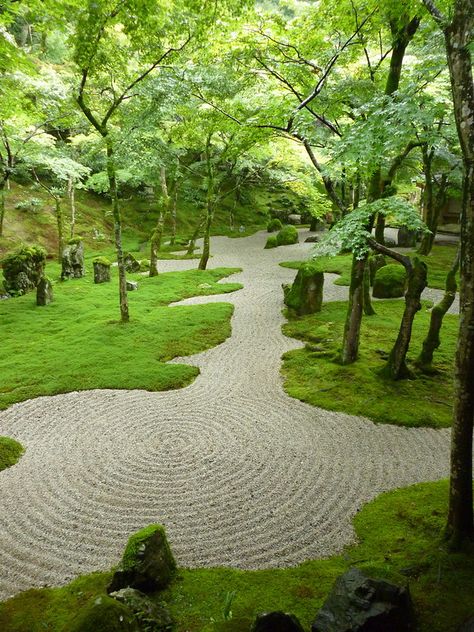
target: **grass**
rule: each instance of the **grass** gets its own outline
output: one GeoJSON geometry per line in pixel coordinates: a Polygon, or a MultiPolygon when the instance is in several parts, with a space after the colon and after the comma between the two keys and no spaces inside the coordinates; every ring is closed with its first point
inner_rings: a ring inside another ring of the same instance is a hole
{"type": "MultiPolygon", "coordinates": [[[[446,275],[451,267],[456,255],[457,249],[456,245],[435,245],[429,256],[420,256],[415,252],[410,252],[411,256],[417,256],[428,265],[428,285],[430,288],[441,289],[445,289],[446,275]]],[[[335,273],[341,275],[335,282],[336,285],[349,286],[350,282],[352,255],[348,254],[344,254],[331,257],[319,257],[315,260],[321,271],[328,273],[335,273]]],[[[306,261],[288,261],[280,264],[281,266],[293,269],[298,269],[306,261]]],[[[392,260],[391,262],[397,265],[401,265],[392,260]]]]}
{"type": "MultiPolygon", "coordinates": [[[[276,609],[293,612],[307,630],[337,577],[354,564],[374,576],[409,585],[419,623],[419,632],[453,632],[474,610],[474,551],[469,549],[457,554],[449,553],[444,548],[441,537],[446,515],[448,486],[446,480],[435,483],[425,483],[383,494],[363,508],[353,520],[359,543],[347,547],[342,554],[325,559],[309,561],[294,568],[252,571],[221,568],[179,569],[175,579],[168,589],[159,595],[166,603],[177,623],[175,632],[247,632],[257,613],[276,609]],[[229,593],[236,592],[232,605],[233,618],[224,620],[224,610],[229,593]]],[[[67,586],[55,589],[29,590],[0,605],[0,629],[4,632],[38,632],[46,630],[65,632],[78,609],[104,592],[111,573],[96,574],[78,578],[67,586]]]]}
{"type": "MultiPolygon", "coordinates": [[[[90,268],[86,278],[64,282],[56,282],[54,286],[55,301],[46,307],[37,307],[34,293],[0,302],[0,319],[2,323],[2,343],[0,353],[0,409],[20,401],[39,396],[94,388],[162,390],[181,387],[191,382],[200,371],[195,367],[164,363],[176,356],[195,354],[223,342],[230,334],[230,322],[233,306],[226,303],[168,307],[168,303],[192,296],[229,292],[239,289],[242,285],[233,283],[217,284],[219,280],[238,270],[221,268],[208,271],[194,270],[162,274],[153,278],[129,275],[139,281],[139,291],[128,293],[131,322],[125,325],[119,323],[117,269],[112,268],[112,283],[94,285],[90,268]]],[[[54,278],[59,266],[49,264],[46,273],[54,278]]]]}
{"type": "MultiPolygon", "coordinates": [[[[305,348],[294,350],[284,354],[282,372],[285,379],[285,390],[293,397],[323,408],[367,417],[377,422],[415,427],[428,426],[437,428],[450,426],[452,415],[453,389],[452,371],[458,326],[458,316],[446,315],[441,333],[442,344],[434,356],[434,372],[429,375],[414,371],[414,379],[394,382],[381,376],[379,372],[395,340],[405,303],[394,299],[375,302],[376,316],[363,317],[360,344],[360,359],[352,365],[343,366],[337,362],[347,307],[345,302],[333,302],[324,304],[321,312],[309,316],[291,319],[282,329],[287,336],[303,340],[306,344],[305,348]]],[[[416,359],[429,326],[429,313],[425,306],[416,316],[408,360],[416,359]]]]}
{"type": "Polygon", "coordinates": [[[24,451],[23,446],[18,442],[13,439],[8,437],[0,436],[0,472],[5,469],[13,465],[18,462],[24,451]]]}

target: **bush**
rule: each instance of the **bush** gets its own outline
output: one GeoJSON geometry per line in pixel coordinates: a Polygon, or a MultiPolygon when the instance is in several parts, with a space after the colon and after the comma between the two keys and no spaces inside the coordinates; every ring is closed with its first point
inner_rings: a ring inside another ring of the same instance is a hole
{"type": "Polygon", "coordinates": [[[126,606],[107,596],[102,596],[81,609],[72,623],[66,627],[66,632],[91,632],[95,631],[100,632],[138,632],[139,628],[133,614],[126,606]]]}
{"type": "Polygon", "coordinates": [[[270,235],[272,236],[268,237],[265,247],[265,249],[267,249],[276,248],[278,245],[277,240],[277,236],[275,235],[270,235]]]}
{"type": "Polygon", "coordinates": [[[280,219],[276,218],[274,218],[269,221],[267,225],[267,232],[272,233],[270,232],[275,232],[280,230],[284,227],[280,219]]]}
{"type": "Polygon", "coordinates": [[[17,209],[26,212],[34,212],[38,210],[43,204],[41,200],[33,197],[31,199],[19,202],[15,205],[15,209],[17,209]]]}
{"type": "Polygon", "coordinates": [[[405,270],[401,265],[393,264],[389,264],[377,270],[374,281],[373,290],[373,296],[376,298],[399,298],[404,296],[406,285],[406,274],[405,270]]]}
{"type": "Polygon", "coordinates": [[[278,246],[283,245],[290,245],[298,243],[299,238],[298,237],[298,232],[294,225],[286,225],[279,231],[276,237],[277,244],[278,246]]]}

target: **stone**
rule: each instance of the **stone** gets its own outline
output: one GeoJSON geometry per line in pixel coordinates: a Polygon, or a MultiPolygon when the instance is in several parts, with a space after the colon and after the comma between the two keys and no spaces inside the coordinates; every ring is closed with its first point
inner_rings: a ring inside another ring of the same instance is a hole
{"type": "Polygon", "coordinates": [[[395,264],[388,264],[378,269],[375,275],[373,285],[373,296],[376,298],[399,298],[404,296],[406,288],[406,272],[403,266],[395,264]]]}
{"type": "Polygon", "coordinates": [[[37,287],[36,300],[36,304],[39,306],[45,306],[49,304],[53,301],[53,287],[51,282],[47,277],[42,277],[37,287]]]}
{"type": "Polygon", "coordinates": [[[32,290],[35,289],[44,275],[44,269],[46,261],[46,252],[41,246],[23,246],[4,258],[2,262],[4,281],[3,285],[6,292],[11,296],[18,296],[23,295],[32,290]]]}
{"type": "Polygon", "coordinates": [[[357,568],[352,568],[337,579],[328,597],[316,617],[311,629],[314,632],[409,632],[414,630],[414,619],[412,603],[408,589],[379,579],[370,578],[357,568]]]}
{"type": "Polygon", "coordinates": [[[258,615],[251,629],[251,632],[304,632],[304,630],[296,616],[279,611],[273,611],[275,612],[266,613],[258,615]]]}
{"type": "Polygon", "coordinates": [[[99,284],[107,282],[110,282],[110,274],[111,262],[104,257],[99,257],[93,260],[94,283],[99,284]]]}
{"type": "Polygon", "coordinates": [[[62,268],[61,279],[63,280],[75,278],[81,278],[85,276],[84,253],[84,247],[81,239],[74,239],[69,241],[68,245],[64,249],[62,255],[62,268]]]}
{"type": "Polygon", "coordinates": [[[166,632],[173,629],[173,621],[169,612],[162,604],[156,602],[140,591],[132,588],[125,588],[118,591],[111,593],[110,596],[122,603],[135,615],[137,621],[143,629],[149,632],[166,632]]]}
{"type": "Polygon", "coordinates": [[[317,235],[311,235],[305,239],[305,243],[318,243],[320,239],[317,235]]]}
{"type": "Polygon", "coordinates": [[[140,628],[131,610],[118,601],[107,596],[101,596],[81,609],[71,623],[64,628],[64,632],[140,632],[140,628]]]}
{"type": "Polygon", "coordinates": [[[456,632],[474,632],[474,616],[470,618],[467,621],[463,622],[459,628],[457,628],[456,632]]]}
{"type": "Polygon", "coordinates": [[[270,213],[271,217],[274,218],[279,219],[282,223],[286,223],[288,222],[288,218],[291,212],[291,210],[287,209],[277,209],[275,210],[271,210],[270,213]]]}
{"type": "Polygon", "coordinates": [[[312,217],[310,223],[310,230],[313,231],[321,231],[325,230],[326,226],[324,221],[320,218],[318,218],[312,217]]]}
{"type": "Polygon", "coordinates": [[[302,222],[302,218],[300,214],[289,214],[288,217],[288,223],[294,225],[300,225],[302,222]]]}
{"type": "Polygon", "coordinates": [[[404,227],[399,229],[397,239],[397,245],[400,247],[406,247],[411,248],[416,246],[417,236],[417,231],[410,230],[404,227]]]}
{"type": "Polygon", "coordinates": [[[369,267],[370,285],[373,286],[376,274],[379,269],[387,265],[386,260],[384,255],[380,254],[376,254],[369,257],[368,263],[369,267]]]}
{"type": "Polygon", "coordinates": [[[124,257],[124,259],[123,259],[126,272],[133,273],[139,272],[140,270],[140,261],[137,260],[131,253],[127,253],[124,257]]]}
{"type": "Polygon", "coordinates": [[[278,246],[285,245],[290,245],[298,243],[299,239],[298,233],[296,229],[293,225],[286,225],[277,233],[276,237],[276,241],[278,246]]]}
{"type": "Polygon", "coordinates": [[[163,589],[169,584],[176,568],[176,564],[167,540],[164,528],[160,525],[155,524],[144,528],[130,537],[119,566],[112,579],[107,592],[111,593],[127,587],[135,588],[144,592],[150,592],[163,589]]]}
{"type": "Polygon", "coordinates": [[[324,274],[319,270],[314,262],[307,262],[301,266],[290,289],[285,291],[284,303],[299,315],[303,315],[310,314],[321,311],[323,296],[324,274]]]}
{"type": "Polygon", "coordinates": [[[397,246],[397,242],[393,238],[389,237],[384,237],[384,242],[387,247],[392,248],[396,247],[397,246]]]}
{"type": "Polygon", "coordinates": [[[129,291],[134,291],[138,290],[138,282],[134,281],[131,281],[127,280],[126,283],[126,290],[129,291]]]}

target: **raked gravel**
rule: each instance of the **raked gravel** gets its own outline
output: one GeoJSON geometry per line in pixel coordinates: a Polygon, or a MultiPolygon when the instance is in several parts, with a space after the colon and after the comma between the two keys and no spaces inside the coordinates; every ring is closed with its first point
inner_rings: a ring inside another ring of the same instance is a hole
{"type": "MultiPolygon", "coordinates": [[[[242,283],[245,288],[232,294],[184,300],[187,304],[225,300],[235,305],[231,337],[220,346],[195,356],[174,360],[199,366],[201,374],[189,388],[165,392],[94,390],[28,400],[0,413],[0,434],[14,437],[27,448],[19,464],[0,473],[0,600],[31,587],[64,584],[79,574],[108,569],[118,562],[129,535],[149,523],[164,523],[179,565],[189,567],[226,565],[246,569],[281,567],[336,553],[355,538],[350,520],[362,505],[385,490],[448,476],[448,430],[414,429],[375,424],[364,418],[317,409],[289,397],[283,391],[280,370],[282,353],[301,344],[282,335],[282,282],[291,282],[296,272],[276,265],[279,261],[304,257],[312,247],[305,243],[264,251],[265,233],[241,239],[213,238],[211,266],[236,266],[244,270],[230,279],[242,283]]],[[[345,299],[348,288],[334,286],[335,275],[326,275],[325,300],[345,299]]],[[[162,261],[161,271],[195,267],[197,261],[162,261]]]]}

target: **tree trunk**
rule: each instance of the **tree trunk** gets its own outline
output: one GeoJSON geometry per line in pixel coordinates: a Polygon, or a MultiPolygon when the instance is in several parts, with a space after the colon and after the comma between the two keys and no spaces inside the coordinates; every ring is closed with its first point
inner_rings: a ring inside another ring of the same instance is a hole
{"type": "Polygon", "coordinates": [[[58,240],[58,260],[61,264],[62,259],[62,255],[64,248],[64,235],[63,218],[61,206],[61,201],[59,197],[55,197],[55,211],[57,224],[58,240]]]}
{"type": "Polygon", "coordinates": [[[352,262],[351,278],[348,309],[345,324],[341,360],[343,365],[351,364],[357,360],[358,356],[360,331],[364,302],[364,285],[365,259],[359,260],[354,256],[352,262]]]}
{"type": "Polygon", "coordinates": [[[74,178],[70,177],[68,180],[68,195],[70,203],[71,216],[70,227],[70,237],[73,238],[75,233],[76,214],[75,197],[75,191],[74,178]]]}
{"type": "Polygon", "coordinates": [[[105,131],[104,134],[107,150],[107,171],[110,193],[112,201],[112,207],[114,222],[114,235],[117,258],[119,281],[119,297],[121,318],[121,322],[125,323],[129,321],[129,313],[127,292],[126,285],[126,276],[123,253],[122,243],[121,216],[118,195],[116,173],[114,158],[113,142],[105,131]]]}
{"type": "Polygon", "coordinates": [[[434,351],[440,346],[440,332],[444,317],[455,300],[457,289],[456,275],[459,268],[460,258],[459,250],[451,269],[447,274],[445,288],[445,293],[441,301],[433,307],[431,313],[429,330],[422,346],[422,350],[416,362],[418,366],[424,369],[431,369],[434,351]]]}
{"type": "Polygon", "coordinates": [[[6,181],[7,180],[3,179],[0,182],[0,237],[4,236],[3,235],[3,228],[5,212],[5,201],[6,195],[5,193],[6,181]]]}
{"type": "Polygon", "coordinates": [[[212,223],[213,215],[213,211],[212,206],[208,204],[206,213],[205,226],[203,245],[203,249],[201,257],[199,262],[198,269],[205,270],[210,256],[210,232],[212,223]]]}
{"type": "Polygon", "coordinates": [[[190,239],[188,247],[186,254],[191,255],[194,253],[196,241],[200,233],[204,226],[206,219],[206,212],[201,212],[197,222],[195,230],[190,239]]]}
{"type": "Polygon", "coordinates": [[[408,279],[408,287],[405,296],[405,308],[397,338],[389,356],[386,366],[383,371],[387,376],[394,380],[410,377],[410,372],[406,364],[406,357],[410,344],[413,322],[416,312],[421,309],[421,303],[420,298],[422,293],[426,286],[427,278],[427,268],[426,264],[417,258],[411,260],[407,257],[403,257],[408,261],[404,264],[407,271],[408,279]]]}
{"type": "Polygon", "coordinates": [[[376,313],[373,307],[370,290],[371,286],[370,279],[370,268],[369,261],[370,260],[366,259],[364,267],[364,314],[367,316],[371,316],[376,314],[376,313]]]}
{"type": "Polygon", "coordinates": [[[385,244],[384,234],[385,232],[386,219],[384,215],[378,214],[377,217],[375,232],[375,238],[378,243],[385,244]]]}
{"type": "Polygon", "coordinates": [[[150,265],[149,277],[153,277],[158,275],[158,254],[161,248],[165,219],[169,209],[170,201],[166,179],[166,172],[165,167],[161,167],[160,172],[160,179],[163,201],[160,210],[156,226],[151,236],[150,265]]]}
{"type": "Polygon", "coordinates": [[[174,186],[172,200],[170,209],[171,225],[171,234],[170,245],[174,246],[176,238],[177,226],[177,209],[178,191],[179,187],[178,180],[176,180],[174,186]]]}

